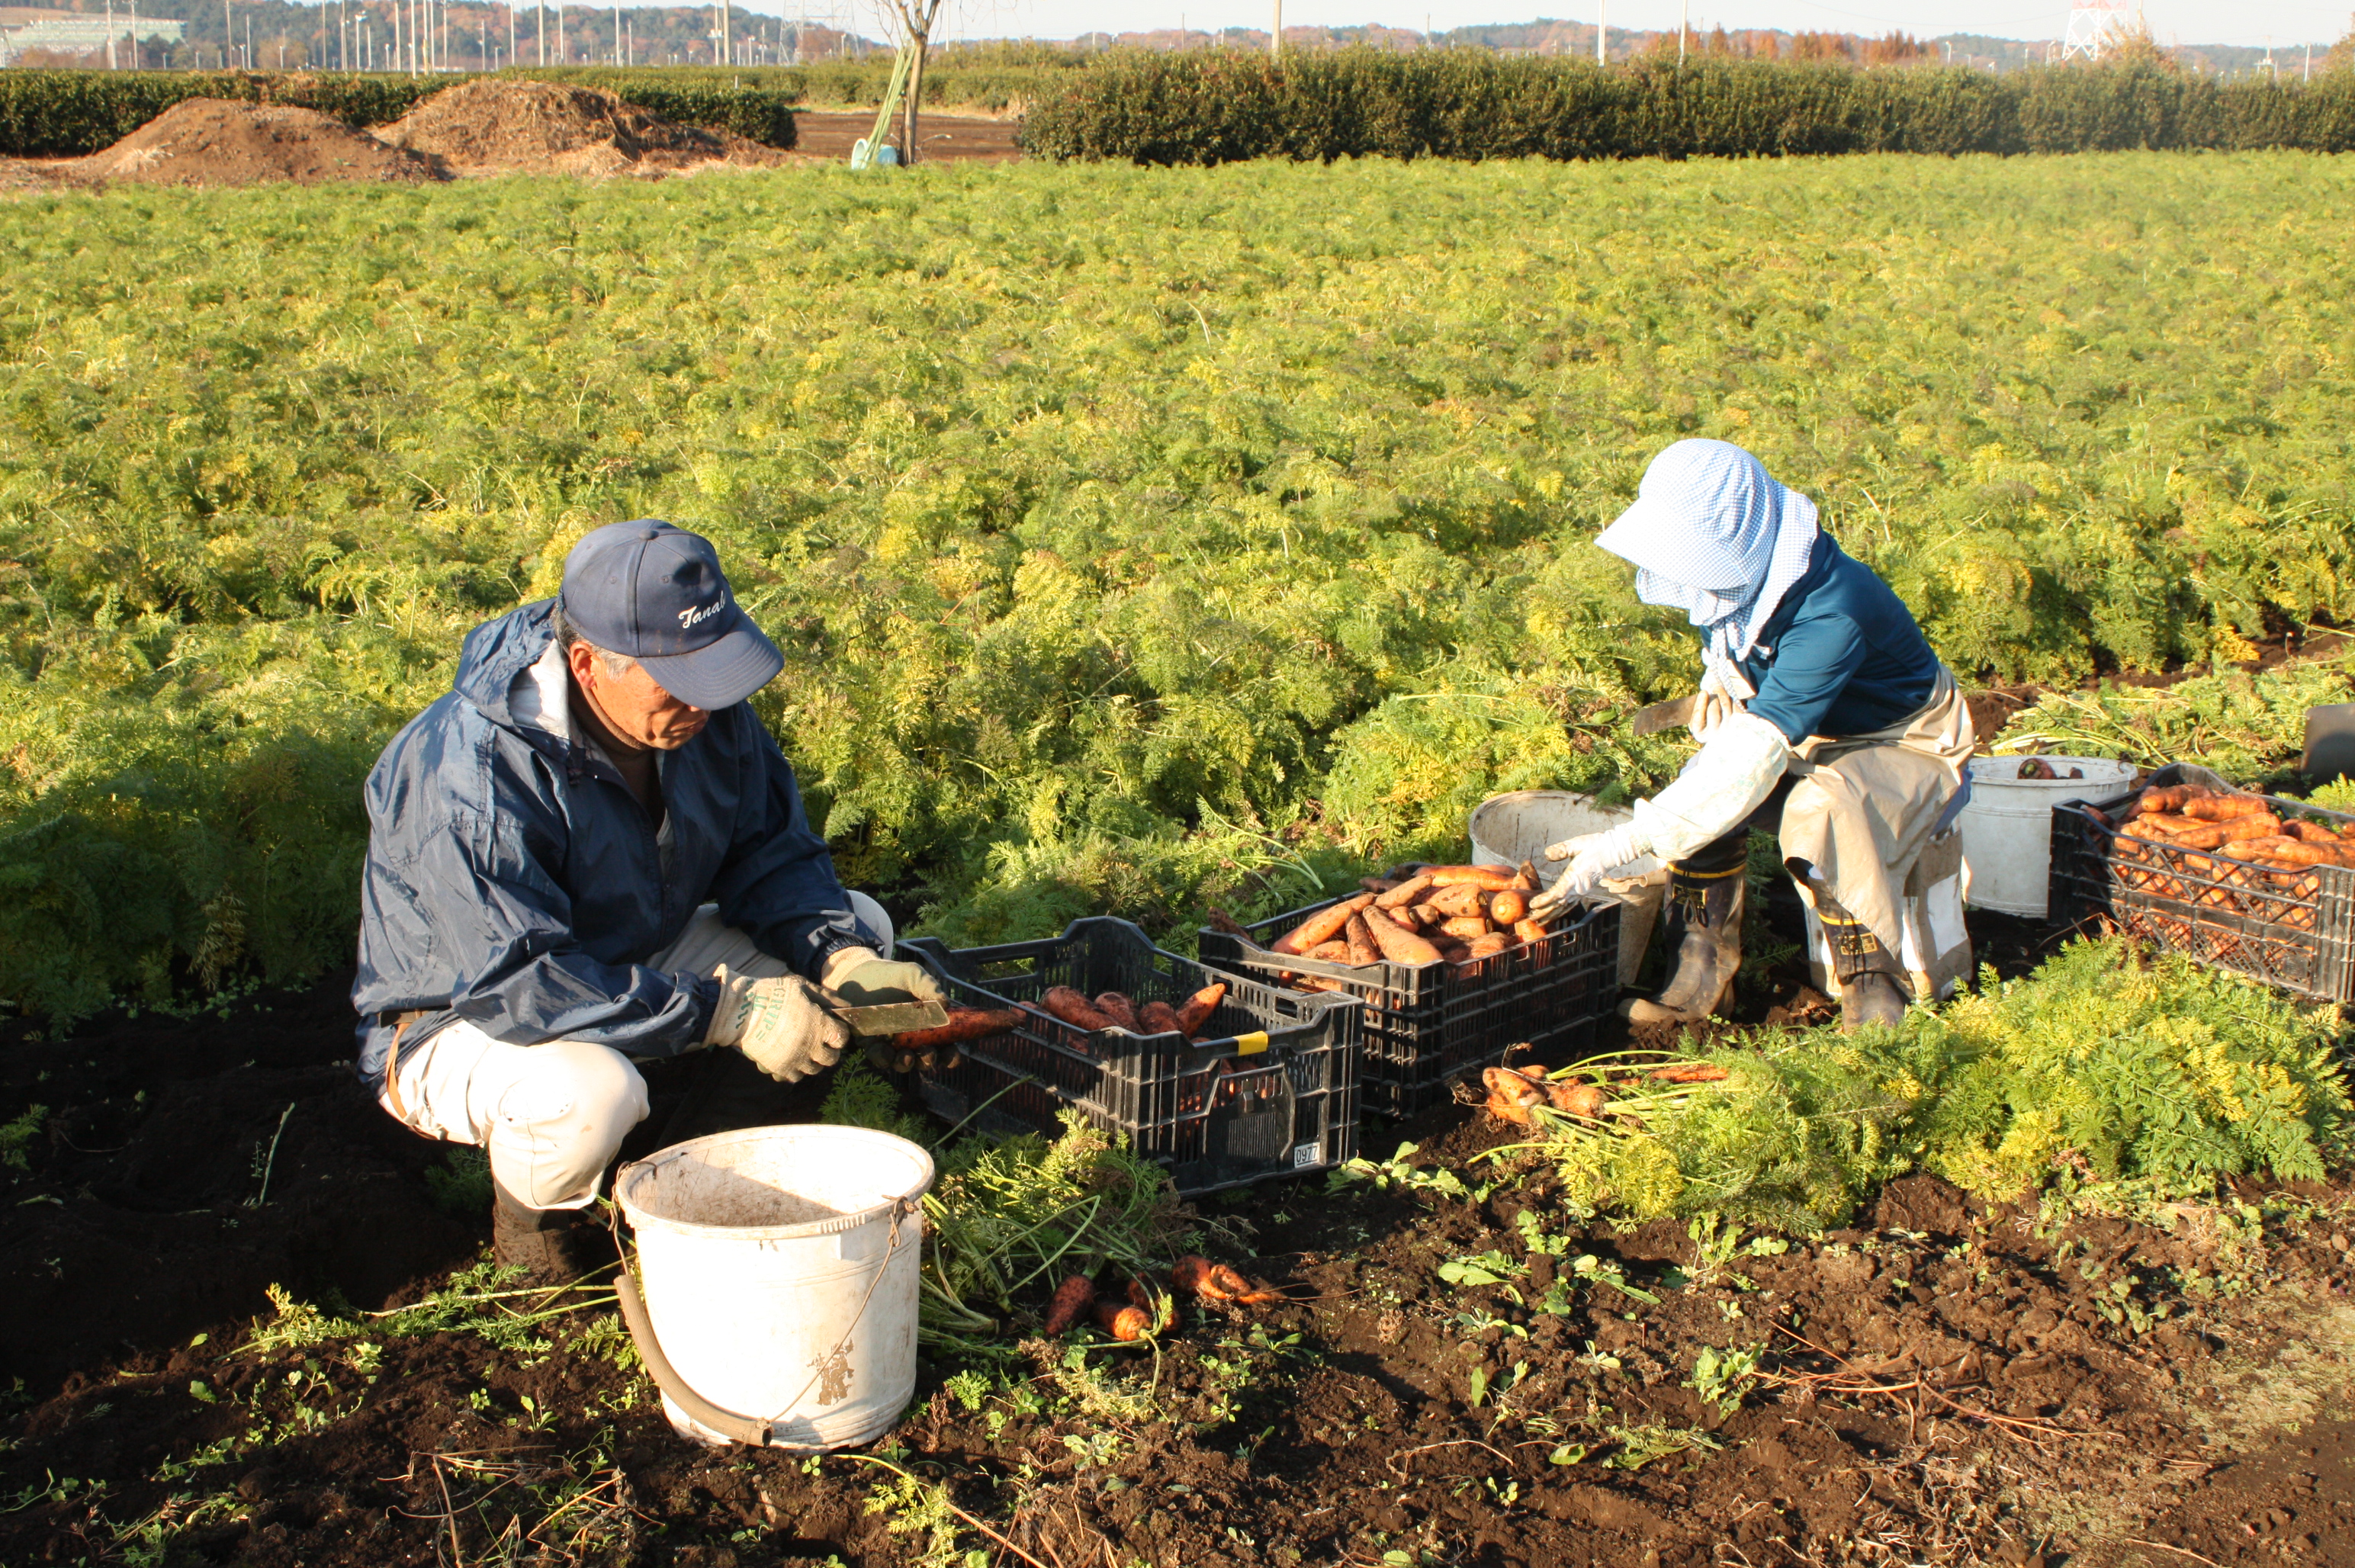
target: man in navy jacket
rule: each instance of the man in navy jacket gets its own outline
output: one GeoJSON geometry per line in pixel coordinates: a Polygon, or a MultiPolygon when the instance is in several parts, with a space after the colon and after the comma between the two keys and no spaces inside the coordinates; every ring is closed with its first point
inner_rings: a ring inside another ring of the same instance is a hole
{"type": "Polygon", "coordinates": [[[357,978],[360,1070],[391,1115],[423,1135],[485,1147],[496,1193],[494,1231],[497,1257],[553,1279],[578,1273],[563,1235],[649,1102],[634,1061],[726,1045],[787,1083],[833,1064],[850,1038],[817,987],[858,1006],[938,997],[938,985],[919,965],[890,962],[891,924],[879,904],[839,885],[824,842],[807,824],[792,769],[746,700],[783,668],[783,656],[737,604],[709,541],[663,522],[638,521],[594,530],[569,554],[559,599],[523,605],[467,636],[453,687],[392,740],[367,782],[371,823],[357,978]]]}

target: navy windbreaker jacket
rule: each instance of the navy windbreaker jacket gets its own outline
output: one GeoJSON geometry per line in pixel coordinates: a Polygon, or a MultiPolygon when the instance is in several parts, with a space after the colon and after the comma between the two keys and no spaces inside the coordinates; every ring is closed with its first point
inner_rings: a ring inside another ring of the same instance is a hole
{"type": "Polygon", "coordinates": [[[478,627],[466,637],[453,689],[404,728],[381,754],[366,784],[371,822],[355,987],[362,1075],[379,1088],[396,1014],[425,1010],[402,1036],[403,1051],[460,1019],[503,1040],[526,1046],[557,1039],[595,1041],[642,1058],[677,1054],[702,1040],[718,988],[707,976],[650,969],[645,961],[677,939],[699,903],[711,902],[763,951],[815,979],[827,955],[863,944],[823,840],[808,827],[793,771],[748,703],[716,712],[692,741],[658,758],[667,822],[663,835],[614,769],[581,741],[514,708],[517,692],[539,692],[529,673],[552,644],[549,602],[538,602],[478,627]]]}

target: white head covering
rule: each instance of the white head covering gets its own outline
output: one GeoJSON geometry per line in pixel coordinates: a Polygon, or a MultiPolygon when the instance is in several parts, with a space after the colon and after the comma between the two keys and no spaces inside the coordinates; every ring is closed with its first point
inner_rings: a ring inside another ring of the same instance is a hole
{"type": "Polygon", "coordinates": [[[1754,456],[1728,442],[1695,439],[1678,442],[1658,453],[1646,470],[1636,500],[1595,540],[1600,547],[1637,565],[1637,595],[1646,603],[1683,608],[1693,625],[1704,629],[1710,661],[1737,661],[1750,654],[1764,624],[1792,586],[1806,573],[1819,528],[1817,509],[1810,500],[1773,479],[1754,456]]]}

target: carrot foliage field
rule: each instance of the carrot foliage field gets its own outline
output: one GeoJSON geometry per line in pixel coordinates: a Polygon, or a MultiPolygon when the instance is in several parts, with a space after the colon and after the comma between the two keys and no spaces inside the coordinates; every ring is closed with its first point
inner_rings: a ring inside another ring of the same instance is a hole
{"type": "Polygon", "coordinates": [[[794,758],[843,871],[957,942],[1038,933],[1081,912],[1117,911],[1181,934],[1205,901],[1272,912],[1372,859],[1455,837],[1467,806],[1497,787],[1642,788],[1676,764],[1673,744],[1625,740],[1625,709],[1690,686],[1689,645],[1586,539],[1626,501],[1649,454],[1688,433],[1739,439],[1818,501],[1841,540],[1891,578],[1966,677],[2051,682],[2246,656],[2254,639],[2350,616],[2355,258],[2343,240],[2355,164],[2253,155],[1748,163],[937,169],[891,180],[808,169],[640,185],[542,182],[27,197],[0,205],[0,997],[57,1017],[331,966],[348,954],[364,828],[357,784],[383,739],[445,686],[465,628],[554,586],[566,547],[598,523],[655,514],[710,534],[791,663],[759,704],[794,758]]]}

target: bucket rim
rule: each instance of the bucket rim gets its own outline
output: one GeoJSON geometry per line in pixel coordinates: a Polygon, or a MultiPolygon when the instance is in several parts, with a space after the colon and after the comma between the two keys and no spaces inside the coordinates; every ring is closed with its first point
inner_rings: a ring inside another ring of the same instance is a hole
{"type": "Polygon", "coordinates": [[[936,1179],[938,1169],[930,1151],[913,1141],[875,1129],[814,1123],[735,1129],[687,1140],[622,1166],[613,1181],[614,1200],[634,1231],[658,1229],[686,1235],[762,1241],[812,1239],[849,1232],[918,1206],[936,1179]],[[873,1206],[828,1219],[765,1226],[722,1225],[680,1219],[649,1211],[634,1200],[631,1189],[638,1181],[652,1179],[665,1165],[716,1148],[762,1140],[782,1133],[824,1141],[881,1142],[911,1151],[920,1163],[920,1178],[903,1192],[880,1194],[873,1206]]]}
{"type": "Polygon", "coordinates": [[[2039,753],[2039,759],[2058,767],[2073,766],[2084,771],[2082,778],[2019,779],[2016,768],[2029,758],[2024,754],[1992,754],[1969,758],[1966,767],[1975,793],[1983,788],[2048,791],[2131,784],[2137,770],[2134,764],[2118,759],[2039,753]],[[1998,764],[2007,764],[2014,771],[2009,773],[1993,772],[1998,764]]]}

